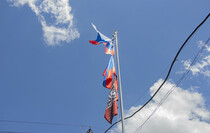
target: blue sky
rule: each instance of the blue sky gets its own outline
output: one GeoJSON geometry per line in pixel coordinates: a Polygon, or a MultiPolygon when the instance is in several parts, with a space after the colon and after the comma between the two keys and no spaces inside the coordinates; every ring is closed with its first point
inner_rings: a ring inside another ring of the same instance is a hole
{"type": "MultiPolygon", "coordinates": [[[[96,38],[97,34],[91,25],[92,21],[97,26],[98,30],[109,37],[114,33],[114,29],[118,30],[119,48],[124,107],[126,115],[132,112],[135,108],[140,106],[147,101],[150,95],[150,89],[160,82],[160,79],[165,77],[169,65],[172,61],[181,45],[199,23],[208,15],[210,2],[209,0],[178,0],[174,1],[162,0],[136,0],[132,1],[108,0],[80,0],[74,1],[62,0],[58,2],[55,0],[46,0],[42,1],[36,0],[0,0],[0,7],[0,108],[0,120],[7,120],[59,123],[67,123],[75,125],[91,125],[94,132],[102,132],[110,126],[108,122],[104,119],[104,114],[106,106],[109,90],[102,86],[103,77],[102,74],[108,62],[110,56],[104,54],[104,46],[95,46],[87,42],[96,38]]],[[[174,96],[178,98],[184,94],[184,90],[188,91],[186,95],[190,96],[195,94],[200,102],[190,107],[187,112],[196,114],[193,110],[200,110],[204,115],[197,113],[200,122],[199,125],[204,124],[207,132],[210,131],[210,97],[210,76],[204,74],[210,72],[209,53],[208,49],[205,49],[201,57],[196,64],[199,72],[191,72],[180,85],[180,90],[171,94],[169,98],[174,96]],[[204,63],[208,63],[204,67],[204,63]]],[[[185,69],[184,62],[188,61],[193,59],[199,49],[198,45],[206,41],[210,36],[210,18],[205,23],[190,40],[180,55],[172,71],[168,85],[176,82],[180,77],[185,69]]],[[[88,130],[88,126],[61,126],[15,123],[8,123],[0,122],[0,131],[12,131],[34,133],[66,133],[68,132],[77,133],[88,130]]],[[[178,132],[176,129],[192,127],[189,123],[195,118],[187,117],[184,122],[188,123],[180,126],[176,125],[173,131],[178,132]]],[[[143,128],[149,133],[156,121],[151,118],[150,123],[143,128]]],[[[138,128],[134,124],[142,121],[126,122],[127,127],[138,128]]],[[[171,103],[175,103],[179,104],[176,100],[170,99],[171,103]]],[[[184,110],[185,106],[181,106],[176,110],[184,110]]],[[[114,121],[120,119],[120,114],[114,118],[114,121]]],[[[113,132],[120,132],[117,126],[113,132]]],[[[169,129],[160,132],[172,132],[169,129]]],[[[182,114],[183,112],[178,112],[172,115],[182,114]]],[[[184,101],[191,103],[193,99],[184,101]]],[[[159,127],[164,124],[159,121],[159,127]]],[[[157,111],[155,116],[160,116],[157,111]]],[[[167,103],[164,107],[168,109],[167,103]]],[[[199,127],[203,130],[203,125],[199,127]]]]}

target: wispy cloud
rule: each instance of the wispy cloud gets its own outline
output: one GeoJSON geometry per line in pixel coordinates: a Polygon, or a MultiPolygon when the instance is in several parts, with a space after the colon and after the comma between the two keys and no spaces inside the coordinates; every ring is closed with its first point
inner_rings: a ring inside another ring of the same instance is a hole
{"type": "Polygon", "coordinates": [[[6,0],[13,3],[13,6],[19,7],[24,5],[27,4],[37,16],[42,26],[43,33],[44,39],[47,45],[53,46],[54,45],[60,45],[62,41],[63,42],[69,42],[77,38],[79,38],[80,35],[74,24],[74,18],[72,13],[71,12],[72,8],[69,4],[69,0],[6,0]]]}
{"type": "MultiPolygon", "coordinates": [[[[205,48],[207,50],[208,54],[201,59],[202,60],[198,62],[189,70],[191,71],[193,75],[201,74],[205,76],[210,77],[210,69],[209,71],[210,63],[210,53],[209,55],[210,51],[210,46],[207,46],[206,44],[205,48]]],[[[187,70],[189,67],[191,63],[191,60],[186,60],[188,61],[182,61],[183,64],[185,69],[187,70]]],[[[205,45],[205,43],[203,41],[199,41],[199,47],[201,47],[205,45]]]]}
{"type": "MultiPolygon", "coordinates": [[[[199,133],[197,132],[206,133],[210,133],[210,111],[205,108],[205,104],[203,96],[199,92],[185,90],[182,88],[177,87],[173,92],[162,105],[153,117],[146,123],[142,129],[137,132],[141,132],[152,133],[156,132],[161,133],[199,133]]],[[[170,82],[166,82],[166,83],[156,96],[151,103],[146,106],[142,111],[138,113],[133,117],[129,119],[125,122],[126,132],[132,133],[136,131],[139,127],[147,118],[153,111],[157,106],[160,101],[168,91],[168,90],[172,88],[175,84],[170,82]]],[[[155,83],[150,89],[151,95],[160,85],[164,81],[161,79],[155,83]]],[[[138,109],[141,105],[137,107],[132,107],[128,110],[126,114],[127,116],[131,114],[138,109]]],[[[121,127],[120,123],[117,127],[112,130],[113,133],[121,133],[121,127]]]]}

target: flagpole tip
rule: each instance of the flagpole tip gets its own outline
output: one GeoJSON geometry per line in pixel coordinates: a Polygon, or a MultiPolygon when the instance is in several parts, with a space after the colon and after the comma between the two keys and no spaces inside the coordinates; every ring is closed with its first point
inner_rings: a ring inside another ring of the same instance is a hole
{"type": "Polygon", "coordinates": [[[117,30],[113,30],[115,31],[115,35],[116,34],[119,32],[117,30]]]}

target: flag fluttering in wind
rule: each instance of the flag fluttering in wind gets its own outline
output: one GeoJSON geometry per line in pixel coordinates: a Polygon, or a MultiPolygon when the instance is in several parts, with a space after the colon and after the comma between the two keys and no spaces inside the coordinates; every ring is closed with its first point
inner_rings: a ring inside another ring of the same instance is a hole
{"type": "Polygon", "coordinates": [[[115,52],[112,39],[111,39],[104,35],[100,32],[99,32],[94,24],[92,24],[92,25],[96,31],[98,33],[97,38],[96,40],[89,40],[89,42],[95,45],[102,44],[106,45],[105,46],[105,53],[108,54],[114,55],[115,52]]]}
{"type": "Polygon", "coordinates": [[[111,55],[109,62],[103,74],[104,78],[103,85],[104,87],[110,89],[109,95],[105,112],[104,118],[111,124],[112,124],[113,117],[118,114],[118,108],[117,104],[118,98],[118,83],[115,66],[114,59],[113,55],[115,54],[115,49],[113,44],[113,40],[104,35],[100,32],[99,32],[94,24],[92,24],[93,28],[95,29],[98,34],[97,35],[97,39],[88,41],[94,45],[104,44],[105,46],[105,53],[111,55]]]}
{"type": "Polygon", "coordinates": [[[114,49],[113,42],[103,42],[103,43],[105,46],[105,53],[108,54],[114,55],[115,51],[114,49]]]}
{"type": "Polygon", "coordinates": [[[111,124],[112,124],[112,120],[114,116],[118,114],[118,108],[117,104],[118,98],[118,84],[117,77],[115,74],[114,79],[114,80],[112,84],[112,87],[111,87],[108,99],[106,108],[104,117],[105,117],[106,120],[111,124]]]}
{"type": "Polygon", "coordinates": [[[108,64],[103,74],[104,77],[103,86],[109,89],[111,89],[113,80],[113,76],[116,75],[115,65],[114,64],[114,60],[113,56],[111,56],[108,64]]]}

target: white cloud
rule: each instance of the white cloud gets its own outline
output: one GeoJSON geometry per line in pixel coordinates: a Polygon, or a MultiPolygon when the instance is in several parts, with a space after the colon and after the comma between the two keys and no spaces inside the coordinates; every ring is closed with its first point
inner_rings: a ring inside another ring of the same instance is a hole
{"type": "MultiPolygon", "coordinates": [[[[210,54],[208,55],[207,55],[204,57],[203,57],[201,61],[196,63],[190,70],[191,71],[193,75],[201,74],[205,76],[210,77],[210,72],[209,68],[210,64],[210,54]]],[[[188,61],[182,61],[186,70],[188,69],[191,63],[191,60],[186,60],[188,61]]],[[[201,47],[205,45],[205,43],[201,41],[199,41],[199,47],[201,47]]],[[[210,51],[210,47],[206,45],[205,48],[209,54],[210,51]]]]}
{"type": "MultiPolygon", "coordinates": [[[[154,132],[163,133],[210,133],[210,111],[205,108],[205,103],[203,98],[201,94],[197,92],[193,91],[185,90],[181,88],[177,87],[173,92],[160,107],[157,111],[143,127],[143,128],[137,132],[154,133],[154,132]]],[[[130,133],[134,133],[139,127],[148,117],[153,111],[157,106],[166,93],[175,85],[170,82],[166,82],[164,86],[154,98],[152,102],[150,103],[142,110],[133,117],[125,121],[125,126],[126,132],[130,133]]],[[[161,78],[160,80],[153,85],[150,89],[151,94],[156,90],[163,81],[161,78]]],[[[128,116],[138,109],[142,105],[130,108],[126,114],[128,116]]],[[[120,124],[111,131],[114,133],[121,133],[121,126],[120,124]]]]}
{"type": "MultiPolygon", "coordinates": [[[[30,0],[29,0],[8,0],[6,1],[13,2],[13,5],[19,7],[17,6],[21,6],[29,2],[30,0]]],[[[35,0],[31,0],[32,1],[37,1],[35,0]]]]}
{"type": "Polygon", "coordinates": [[[73,14],[70,13],[71,11],[72,10],[68,0],[6,0],[13,3],[13,5],[19,7],[24,5],[27,4],[37,16],[38,17],[40,22],[41,22],[43,33],[44,39],[47,44],[51,46],[56,45],[60,45],[61,42],[69,42],[77,38],[79,38],[80,35],[77,29],[75,28],[73,18],[73,14]]]}

